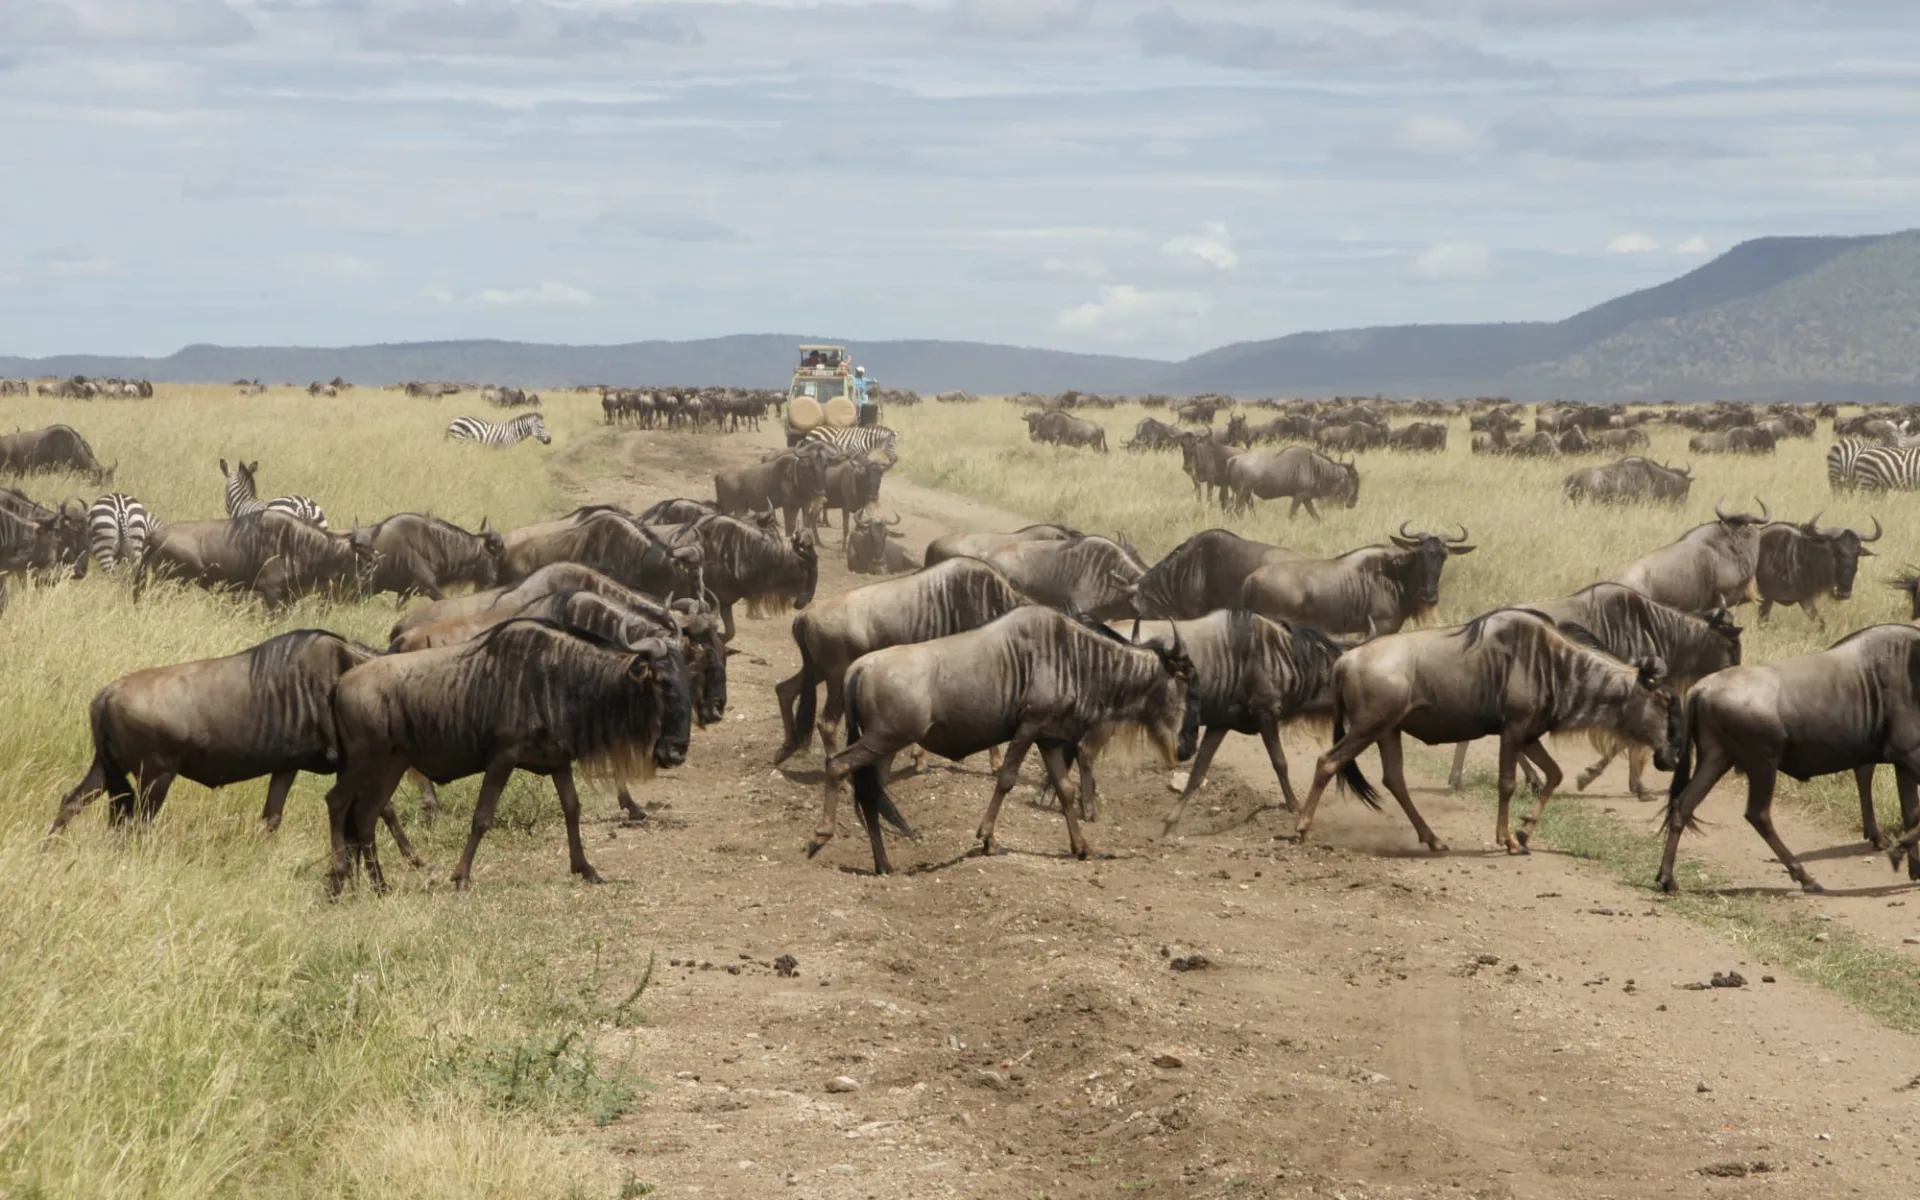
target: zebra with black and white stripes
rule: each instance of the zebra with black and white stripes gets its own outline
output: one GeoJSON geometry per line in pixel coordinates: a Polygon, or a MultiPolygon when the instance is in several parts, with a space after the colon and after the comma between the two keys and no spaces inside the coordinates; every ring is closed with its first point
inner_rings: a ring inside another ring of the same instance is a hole
{"type": "Polygon", "coordinates": [[[532,437],[544,444],[550,444],[552,440],[540,413],[527,413],[503,424],[468,416],[457,417],[448,426],[446,436],[451,440],[472,442],[489,447],[511,446],[532,437]]]}
{"type": "Polygon", "coordinates": [[[159,526],[145,507],[132,495],[116,492],[99,497],[88,509],[88,554],[101,570],[111,572],[121,562],[137,564],[144,555],[149,536],[159,526]]]}
{"type": "Polygon", "coordinates": [[[1920,447],[1871,446],[1859,454],[1855,467],[1856,486],[1859,490],[1875,492],[1920,490],[1920,447]]]}
{"type": "Polygon", "coordinates": [[[824,444],[843,456],[849,456],[855,453],[883,450],[898,459],[898,432],[885,426],[851,427],[821,426],[809,432],[803,441],[824,444]]]}
{"type": "Polygon", "coordinates": [[[252,463],[240,462],[231,467],[224,458],[218,461],[225,481],[224,503],[229,518],[267,510],[282,512],[322,530],[328,530],[327,517],[322,507],[310,497],[299,495],[282,496],[263,501],[258,498],[255,479],[259,464],[257,460],[252,463]]]}
{"type": "Polygon", "coordinates": [[[1857,489],[1860,485],[1858,477],[1858,464],[1861,455],[1876,444],[1865,439],[1855,438],[1843,438],[1831,446],[1826,454],[1827,474],[1831,491],[1836,494],[1857,489]]]}

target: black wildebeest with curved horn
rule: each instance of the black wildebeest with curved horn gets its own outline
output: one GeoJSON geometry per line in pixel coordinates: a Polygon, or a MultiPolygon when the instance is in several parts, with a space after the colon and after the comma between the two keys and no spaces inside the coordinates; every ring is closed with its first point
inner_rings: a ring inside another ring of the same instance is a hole
{"type": "Polygon", "coordinates": [[[470,532],[439,517],[411,512],[392,515],[371,526],[352,531],[353,544],[367,548],[373,558],[368,593],[394,592],[400,605],[417,592],[436,602],[444,598],[444,587],[464,583],[483,589],[496,585],[505,548],[504,538],[484,519],[478,532],[470,532]]]}
{"type": "Polygon", "coordinates": [[[1716,521],[1697,526],[1673,543],[1650,552],[1609,576],[1607,581],[1625,584],[1661,603],[1687,611],[1704,611],[1719,607],[1733,607],[1748,601],[1758,558],[1759,528],[1771,520],[1766,504],[1760,501],[1761,516],[1724,513],[1718,501],[1715,506],[1716,521]]]}
{"type": "MultiPolygon", "coordinates": [[[[1668,680],[1683,697],[1695,681],[1741,662],[1741,630],[1724,607],[1704,613],[1687,613],[1658,603],[1621,584],[1598,582],[1562,599],[1526,604],[1525,608],[1543,613],[1558,625],[1574,624],[1591,635],[1600,648],[1625,663],[1657,657],[1665,664],[1668,680]]],[[[1630,790],[1643,801],[1656,798],[1644,787],[1643,776],[1649,753],[1644,746],[1628,746],[1630,790]]],[[[1603,758],[1580,773],[1575,784],[1582,790],[1590,786],[1623,747],[1603,737],[1601,747],[1603,758]]],[[[1449,785],[1460,791],[1467,746],[1457,745],[1449,785]]],[[[1525,759],[1521,763],[1536,791],[1542,786],[1525,759]]]]}
{"type": "Polygon", "coordinates": [[[1009,745],[978,835],[986,854],[996,850],[995,825],[1002,801],[1017,783],[1019,764],[1036,744],[1061,802],[1073,854],[1084,859],[1089,852],[1074,812],[1073,790],[1066,780],[1066,756],[1084,754],[1117,736],[1137,731],[1171,763],[1190,756],[1197,732],[1199,698],[1191,689],[1194,667],[1179,643],[1134,646],[1109,629],[1042,607],[1026,605],[980,628],[918,644],[893,646],[864,655],[847,670],[846,685],[848,747],[828,760],[822,821],[809,847],[810,857],[832,840],[839,794],[851,777],[856,806],[869,833],[876,874],[891,872],[879,825],[883,816],[906,831],[884,782],[893,755],[916,744],[954,761],[1004,743],[1009,745]]]}
{"type": "MultiPolygon", "coordinates": [[[[144,821],[156,815],[178,777],[213,789],[270,775],[261,821],[265,833],[278,828],[285,800],[298,772],[331,775],[341,768],[340,742],[332,704],[336,683],[351,669],[378,657],[376,652],[322,630],[298,630],[277,636],[237,654],[146,669],[122,677],[95,694],[88,711],[95,756],[84,778],[65,796],[47,834],[53,837],[103,792],[109,797],[111,822],[121,823],[137,813],[144,821]]],[[[387,801],[375,810],[387,825],[400,852],[417,866],[422,865],[387,801]]]]}
{"type": "Polygon", "coordinates": [[[1337,773],[1366,802],[1377,808],[1379,798],[1357,768],[1357,756],[1369,745],[1378,743],[1384,779],[1423,843],[1436,852],[1446,848],[1415,809],[1404,779],[1402,736],[1408,733],[1429,746],[1500,737],[1499,800],[1496,840],[1512,853],[1525,853],[1530,834],[1563,774],[1539,740],[1548,734],[1602,730],[1613,737],[1653,747],[1656,767],[1672,769],[1679,735],[1679,700],[1657,659],[1627,665],[1585,643],[1589,635],[1571,625],[1564,631],[1542,613],[1525,609],[1497,609],[1457,628],[1416,631],[1377,638],[1343,654],[1334,668],[1334,745],[1317,761],[1313,785],[1297,823],[1301,842],[1307,840],[1321,795],[1337,773]],[[1523,754],[1543,770],[1545,785],[1516,837],[1509,829],[1509,814],[1518,758],[1523,754]]]}
{"type": "MultiPolygon", "coordinates": [[[[1198,722],[1204,731],[1178,802],[1163,820],[1163,836],[1175,832],[1193,795],[1202,785],[1215,754],[1229,732],[1261,737],[1288,811],[1298,810],[1279,736],[1280,727],[1293,721],[1329,719],[1332,712],[1332,670],[1341,650],[1315,629],[1272,621],[1244,609],[1221,610],[1196,620],[1171,622],[1171,638],[1182,646],[1195,667],[1193,691],[1199,698],[1198,722]]],[[[1092,777],[1083,760],[1082,811],[1091,814],[1092,777]]]]}
{"type": "MultiPolygon", "coordinates": [[[[1749,781],[1745,818],[1805,892],[1822,890],[1773,829],[1770,809],[1779,773],[1801,780],[1852,769],[1862,787],[1863,817],[1872,817],[1870,786],[1874,764],[1894,764],[1907,839],[1920,827],[1920,804],[1916,804],[1916,781],[1920,779],[1920,627],[1888,623],[1863,629],[1816,653],[1729,669],[1699,682],[1687,697],[1681,728],[1679,762],[1671,783],[1666,817],[1667,841],[1656,881],[1665,891],[1676,891],[1674,868],[1681,833],[1695,826],[1695,812],[1728,770],[1739,770],[1749,781]]],[[[1909,877],[1920,879],[1920,861],[1909,861],[1909,877]]]]}
{"type": "Polygon", "coordinates": [[[623,778],[647,778],[655,767],[677,767],[686,756],[692,721],[686,669],[678,636],[650,638],[633,647],[615,644],[535,620],[508,621],[469,643],[371,659],[343,676],[333,695],[343,768],[328,797],[334,847],[329,886],[337,894],[355,858],[362,863],[375,890],[386,889],[373,843],[373,822],[410,766],[439,785],[476,774],[484,774],[465,849],[451,879],[456,887],[467,886],[476,849],[491,825],[500,793],[515,769],[552,778],[564,814],[572,872],[590,883],[601,879],[585,857],[579,830],[579,802],[573,776],[575,763],[623,778]]]}
{"type": "Polygon", "coordinates": [[[1473,552],[1464,525],[1458,538],[1409,531],[1405,522],[1392,538],[1392,547],[1368,546],[1331,559],[1303,559],[1279,562],[1260,568],[1248,577],[1241,596],[1242,605],[1271,619],[1306,625],[1330,634],[1355,633],[1371,636],[1396,632],[1410,620],[1420,620],[1438,605],[1441,573],[1449,557],[1473,552]]]}
{"type": "Polygon", "coordinates": [[[1767,621],[1774,604],[1797,605],[1822,630],[1826,623],[1814,605],[1823,594],[1841,602],[1850,599],[1860,559],[1876,553],[1865,546],[1884,536],[1876,516],[1872,536],[1865,536],[1847,527],[1820,528],[1818,513],[1806,523],[1773,522],[1760,529],[1754,582],[1760,597],[1759,620],[1767,621]]]}
{"type": "Polygon", "coordinates": [[[853,513],[853,528],[846,545],[848,573],[868,575],[889,575],[919,570],[921,565],[897,540],[902,536],[895,529],[902,519],[897,512],[888,520],[870,509],[853,513]]]}

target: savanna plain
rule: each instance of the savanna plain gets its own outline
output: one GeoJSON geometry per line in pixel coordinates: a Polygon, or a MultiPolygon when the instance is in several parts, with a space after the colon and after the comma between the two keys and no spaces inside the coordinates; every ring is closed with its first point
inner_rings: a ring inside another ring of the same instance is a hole
{"type": "MultiPolygon", "coordinates": [[[[1416,798],[1454,852],[1428,856],[1399,817],[1330,796],[1312,846],[1297,847],[1258,742],[1231,738],[1179,838],[1158,838],[1168,776],[1153,762],[1110,766],[1091,861],[1070,859],[1058,812],[1018,794],[1000,826],[1012,853],[986,860],[966,853],[991,784],[978,762],[935,767],[894,787],[922,837],[894,850],[899,875],[877,880],[851,828],[814,861],[803,850],[820,802],[818,752],[770,766],[782,736],[771,687],[797,666],[784,618],[742,623],[726,721],[696,733],[688,762],[640,789],[648,820],[622,822],[609,796],[588,796],[588,847],[608,886],[573,882],[549,784],[516,780],[465,894],[446,886],[475,788],[456,784],[431,828],[405,785],[398,800],[432,866],[389,871],[394,893],[325,898],[324,781],[302,776],[277,835],[256,832],[264,782],[212,792],[181,782],[149,829],[110,829],[99,804],[48,845],[41,832],[89,759],[86,700],[128,670],[239,650],[285,629],[322,626],[384,646],[392,598],[268,613],[230,598],[161,585],[134,603],[125,571],[12,591],[0,628],[0,1190],[18,1197],[1242,1196],[1715,1196],[1904,1195],[1920,1040],[1920,922],[1906,883],[1860,843],[1850,779],[1786,788],[1781,829],[1831,891],[1802,897],[1739,818],[1738,780],[1710,799],[1674,899],[1651,890],[1656,810],[1626,794],[1620,770],[1556,801],[1533,856],[1494,849],[1485,753],[1464,794],[1446,793],[1441,752],[1414,758],[1416,798]],[[1733,970],[1746,987],[1691,987],[1733,970]]],[[[1585,462],[1473,458],[1461,419],[1444,454],[1362,453],[1359,504],[1290,522],[1279,504],[1231,518],[1198,503],[1175,455],[1120,451],[1142,409],[1095,410],[1115,449],[1105,456],[1029,443],[1015,406],[992,400],[889,410],[903,450],[881,493],[915,550],[935,534],[1053,520],[1131,539],[1150,560],[1213,524],[1318,555],[1381,541],[1397,527],[1469,533],[1476,550],[1446,567],[1438,619],[1569,593],[1727,507],[1886,529],[1850,603],[1826,603],[1824,632],[1796,611],[1742,615],[1747,662],[1806,652],[1870,622],[1905,620],[1905,597],[1879,584],[1920,554],[1915,497],[1830,497],[1820,436],[1765,458],[1688,458],[1685,431],[1655,428],[1653,458],[1694,467],[1693,495],[1681,509],[1570,507],[1558,481],[1585,462]]],[[[547,394],[552,443],[492,451],[444,441],[452,415],[489,415],[472,392],[433,401],[363,387],[333,399],[162,384],[153,401],[0,400],[0,425],[72,424],[162,521],[220,515],[219,458],[260,460],[261,495],[312,494],[340,528],[408,509],[508,529],[586,504],[711,495],[711,473],[779,445],[778,427],[729,435],[606,428],[594,394],[547,394]]],[[[1302,729],[1286,738],[1295,786],[1303,788],[1324,734],[1302,729]]],[[[10,480],[43,500],[101,492],[77,476],[10,480]]],[[[836,529],[823,532],[821,594],[850,586],[836,529]]],[[[1577,742],[1554,748],[1570,775],[1592,758],[1577,742]]]]}

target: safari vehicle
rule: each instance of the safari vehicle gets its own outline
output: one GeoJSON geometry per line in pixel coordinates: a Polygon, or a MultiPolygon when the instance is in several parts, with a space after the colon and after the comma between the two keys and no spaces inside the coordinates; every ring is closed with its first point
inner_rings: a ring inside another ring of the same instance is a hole
{"type": "Polygon", "coordinates": [[[800,345],[800,362],[791,379],[787,395],[785,432],[787,445],[795,445],[821,425],[852,427],[859,416],[856,405],[852,357],[847,347],[835,345],[800,345]]]}

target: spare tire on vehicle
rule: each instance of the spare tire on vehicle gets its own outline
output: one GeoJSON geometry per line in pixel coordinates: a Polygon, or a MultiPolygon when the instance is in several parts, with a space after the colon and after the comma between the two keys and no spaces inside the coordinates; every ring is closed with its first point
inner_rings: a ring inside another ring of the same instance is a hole
{"type": "Polygon", "coordinates": [[[857,410],[853,402],[845,397],[837,397],[828,401],[824,407],[826,423],[837,428],[851,428],[856,424],[857,410]]]}
{"type": "Polygon", "coordinates": [[[797,430],[809,431],[820,426],[825,418],[819,400],[808,396],[797,396],[790,401],[788,409],[788,423],[797,430]]]}

